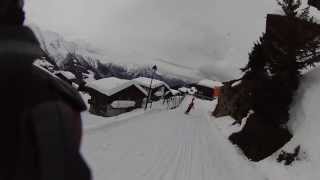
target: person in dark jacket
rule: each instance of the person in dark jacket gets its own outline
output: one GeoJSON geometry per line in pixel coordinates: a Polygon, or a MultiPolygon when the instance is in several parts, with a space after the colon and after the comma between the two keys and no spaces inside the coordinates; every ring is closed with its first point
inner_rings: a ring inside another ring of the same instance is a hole
{"type": "Polygon", "coordinates": [[[87,109],[80,95],[68,84],[58,79],[50,74],[46,71],[33,65],[33,61],[44,56],[39,43],[34,34],[28,27],[23,26],[24,16],[22,0],[0,0],[0,7],[0,101],[1,106],[0,109],[1,124],[0,129],[0,140],[1,144],[0,153],[0,180],[87,180],[91,179],[90,171],[83,159],[79,151],[81,142],[82,129],[81,124],[80,112],[87,109]]]}
{"type": "Polygon", "coordinates": [[[189,113],[194,106],[194,103],[195,99],[193,96],[192,100],[187,109],[185,112],[185,114],[189,114],[189,113]]]}

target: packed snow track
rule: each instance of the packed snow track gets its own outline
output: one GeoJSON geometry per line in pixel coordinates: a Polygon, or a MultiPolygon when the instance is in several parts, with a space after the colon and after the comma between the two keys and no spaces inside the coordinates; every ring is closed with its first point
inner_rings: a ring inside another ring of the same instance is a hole
{"type": "MultiPolygon", "coordinates": [[[[189,115],[185,115],[184,111],[190,98],[187,98],[180,108],[172,111],[156,109],[125,119],[104,125],[98,128],[86,130],[84,136],[83,153],[93,171],[94,179],[99,180],[235,180],[254,180],[265,179],[255,169],[248,160],[243,157],[214,126],[210,121],[216,119],[209,119],[207,103],[197,100],[194,108],[189,115]]],[[[85,119],[86,122],[91,119],[85,119]]]]}

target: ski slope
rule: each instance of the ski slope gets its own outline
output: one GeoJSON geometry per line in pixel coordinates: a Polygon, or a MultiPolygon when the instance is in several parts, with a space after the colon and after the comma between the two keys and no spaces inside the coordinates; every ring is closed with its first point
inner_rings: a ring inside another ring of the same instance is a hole
{"type": "Polygon", "coordinates": [[[189,96],[177,110],[167,110],[154,105],[153,109],[146,112],[134,112],[128,115],[123,116],[117,120],[114,119],[108,122],[108,118],[92,119],[94,116],[88,114],[83,116],[85,125],[87,121],[100,121],[100,124],[94,128],[86,128],[84,134],[84,139],[82,151],[93,171],[94,179],[99,180],[210,180],[214,179],[219,180],[251,180],[268,179],[263,177],[241,153],[236,150],[214,125],[211,121],[215,121],[216,119],[209,118],[209,110],[212,110],[213,103],[208,101],[195,100],[195,107],[189,115],[185,115],[184,111],[191,100],[189,96]]]}

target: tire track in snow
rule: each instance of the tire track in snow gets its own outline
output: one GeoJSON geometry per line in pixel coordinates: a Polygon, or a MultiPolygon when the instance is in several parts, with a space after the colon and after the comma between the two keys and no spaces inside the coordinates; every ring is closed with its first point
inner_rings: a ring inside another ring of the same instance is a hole
{"type": "Polygon", "coordinates": [[[219,134],[218,130],[212,127],[207,117],[208,113],[204,107],[198,106],[196,110],[192,111],[190,115],[184,115],[182,108],[171,111],[155,111],[114,124],[101,127],[89,133],[85,133],[85,155],[96,168],[96,180],[124,180],[128,179],[133,180],[210,180],[214,179],[221,180],[230,180],[235,179],[244,180],[256,180],[263,179],[261,175],[257,174],[247,161],[239,155],[226,138],[219,134]],[[107,144],[111,144],[105,149],[101,149],[102,145],[107,144]]]}

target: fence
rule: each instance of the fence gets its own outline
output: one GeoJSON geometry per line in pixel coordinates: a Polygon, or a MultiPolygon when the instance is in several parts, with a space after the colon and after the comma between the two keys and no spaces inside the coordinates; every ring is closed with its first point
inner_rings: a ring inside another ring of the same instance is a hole
{"type": "Polygon", "coordinates": [[[165,99],[163,100],[163,104],[166,104],[168,110],[169,109],[175,109],[179,107],[183,101],[185,97],[185,95],[181,95],[177,96],[173,96],[167,99],[165,99]]]}

